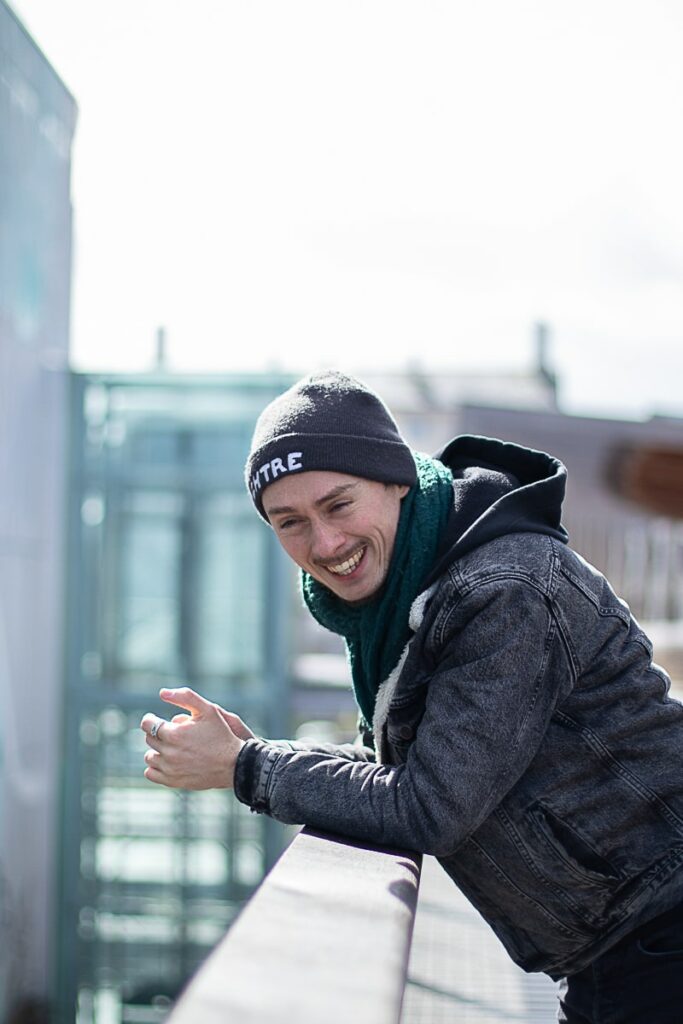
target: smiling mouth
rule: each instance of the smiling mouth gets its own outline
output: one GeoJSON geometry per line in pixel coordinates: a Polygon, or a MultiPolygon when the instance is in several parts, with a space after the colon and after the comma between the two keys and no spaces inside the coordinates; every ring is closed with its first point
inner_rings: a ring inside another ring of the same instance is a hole
{"type": "Polygon", "coordinates": [[[339,564],[326,566],[327,570],[337,576],[348,576],[355,570],[361,561],[366,551],[366,546],[357,551],[354,555],[339,564]]]}

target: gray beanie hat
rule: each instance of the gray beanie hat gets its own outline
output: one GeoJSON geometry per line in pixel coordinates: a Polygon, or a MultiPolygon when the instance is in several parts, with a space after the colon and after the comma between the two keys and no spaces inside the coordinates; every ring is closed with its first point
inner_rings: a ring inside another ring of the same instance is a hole
{"type": "Polygon", "coordinates": [[[399,433],[396,423],[381,399],[361,382],[337,371],[322,371],[302,379],[268,405],[257,421],[245,470],[246,484],[259,514],[267,521],[262,502],[264,489],[285,474],[315,470],[334,471],[381,482],[414,485],[417,480],[416,464],[410,449],[399,433]]]}

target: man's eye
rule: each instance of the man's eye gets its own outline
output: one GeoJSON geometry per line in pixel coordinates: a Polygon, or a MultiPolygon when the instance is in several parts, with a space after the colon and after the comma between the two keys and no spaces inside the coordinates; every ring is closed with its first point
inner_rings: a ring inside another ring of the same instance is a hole
{"type": "Polygon", "coordinates": [[[346,500],[346,501],[335,502],[331,507],[330,511],[334,512],[345,508],[351,505],[350,501],[346,500]]]}
{"type": "Polygon", "coordinates": [[[296,525],[298,521],[295,519],[288,519],[280,522],[278,525],[278,530],[285,530],[290,529],[296,525]]]}

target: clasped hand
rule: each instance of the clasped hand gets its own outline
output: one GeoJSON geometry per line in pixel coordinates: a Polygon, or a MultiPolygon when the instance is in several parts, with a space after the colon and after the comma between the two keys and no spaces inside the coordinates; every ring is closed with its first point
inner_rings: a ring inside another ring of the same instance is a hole
{"type": "Polygon", "coordinates": [[[169,722],[149,713],[141,720],[141,729],[145,732],[148,749],[144,757],[146,765],[143,775],[152,782],[169,787],[191,790],[201,790],[213,788],[233,788],[235,764],[245,741],[254,735],[238,716],[209,701],[188,687],[176,689],[162,689],[159,694],[163,700],[188,712],[177,714],[169,722]]]}

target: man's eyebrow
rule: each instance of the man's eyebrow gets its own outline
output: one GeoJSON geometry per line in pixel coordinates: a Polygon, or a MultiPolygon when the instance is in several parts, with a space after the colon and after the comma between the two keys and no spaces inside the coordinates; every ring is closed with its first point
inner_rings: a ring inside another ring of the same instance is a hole
{"type": "MultiPolygon", "coordinates": [[[[359,483],[355,482],[354,483],[338,485],[315,501],[313,505],[317,508],[347,492],[357,487],[359,483]]],[[[296,513],[297,510],[291,506],[279,506],[271,508],[267,508],[264,503],[265,512],[269,518],[274,515],[289,513],[296,513]]]]}

